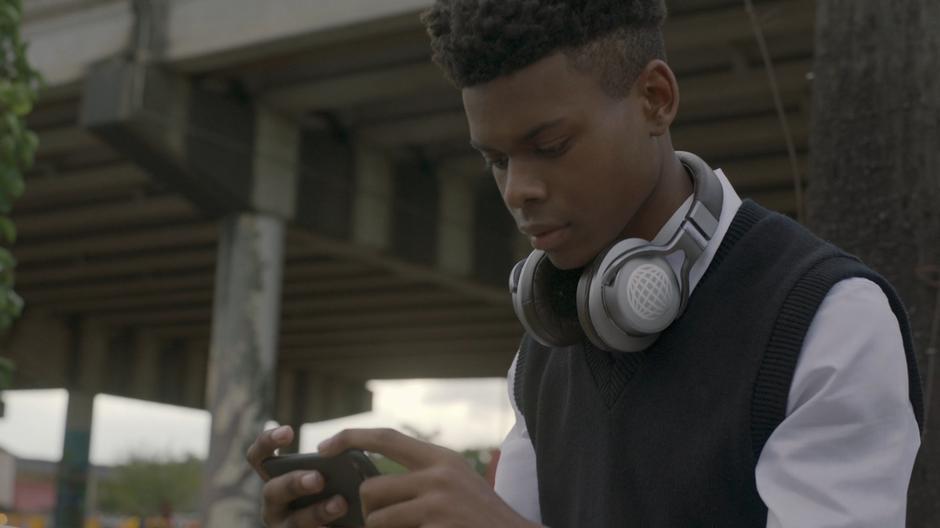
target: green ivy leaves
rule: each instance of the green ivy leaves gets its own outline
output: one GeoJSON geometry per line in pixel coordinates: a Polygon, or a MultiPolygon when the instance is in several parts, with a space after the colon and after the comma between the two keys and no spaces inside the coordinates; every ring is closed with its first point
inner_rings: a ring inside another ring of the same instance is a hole
{"type": "MultiPolygon", "coordinates": [[[[38,91],[41,80],[37,72],[29,66],[26,56],[27,45],[21,41],[20,28],[22,17],[22,0],[0,0],[0,332],[9,327],[22,312],[25,301],[14,291],[14,274],[16,260],[8,248],[15,242],[17,235],[16,227],[9,216],[12,211],[14,200],[24,194],[24,172],[32,166],[39,141],[37,136],[26,128],[25,118],[33,109],[38,97],[38,91]]],[[[9,360],[0,357],[0,390],[11,386],[13,365],[9,360]]]]}

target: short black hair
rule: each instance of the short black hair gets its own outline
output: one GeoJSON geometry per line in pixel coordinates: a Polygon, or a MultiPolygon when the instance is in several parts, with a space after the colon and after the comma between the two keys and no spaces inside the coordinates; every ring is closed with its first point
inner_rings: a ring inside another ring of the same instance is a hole
{"type": "Polygon", "coordinates": [[[653,59],[666,59],[661,27],[666,19],[665,0],[436,0],[435,4],[421,16],[431,38],[432,58],[443,70],[446,76],[460,89],[484,83],[524,68],[555,52],[565,52],[576,68],[596,74],[604,91],[613,96],[623,95],[632,86],[642,69],[653,59]]]}

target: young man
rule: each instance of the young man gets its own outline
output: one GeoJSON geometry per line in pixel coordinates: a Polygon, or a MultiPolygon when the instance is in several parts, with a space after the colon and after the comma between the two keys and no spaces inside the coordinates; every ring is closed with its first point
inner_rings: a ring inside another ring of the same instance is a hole
{"type": "MultiPolygon", "coordinates": [[[[903,527],[908,480],[919,443],[920,394],[906,317],[895,292],[879,276],[789,220],[739,198],[725,177],[693,156],[673,151],[669,130],[679,108],[678,82],[665,61],[661,29],[666,10],[661,0],[439,0],[425,16],[436,61],[462,92],[472,143],[490,166],[506,205],[536,251],[512,273],[514,304],[527,333],[509,373],[510,395],[518,420],[504,443],[494,492],[453,452],[386,430],[348,430],[319,446],[328,455],[353,447],[385,454],[412,469],[407,475],[372,478],[360,488],[368,526],[634,526],[903,527]]],[[[341,516],[346,506],[339,498],[298,511],[287,510],[288,501],[323,488],[322,476],[298,472],[269,480],[264,489],[264,517],[268,527],[319,526],[341,516]]],[[[247,456],[264,478],[259,461],[290,441],[293,431],[284,427],[261,434],[247,456]]]]}

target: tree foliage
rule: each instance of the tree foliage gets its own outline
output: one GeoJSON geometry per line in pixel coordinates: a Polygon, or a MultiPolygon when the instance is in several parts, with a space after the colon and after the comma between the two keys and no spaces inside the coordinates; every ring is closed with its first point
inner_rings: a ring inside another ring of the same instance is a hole
{"type": "Polygon", "coordinates": [[[148,516],[161,515],[167,508],[174,512],[197,512],[204,461],[193,456],[181,461],[168,461],[157,458],[145,458],[141,457],[131,459],[127,464],[116,467],[111,474],[100,482],[98,494],[98,508],[102,513],[148,516]]]}
{"type": "MultiPolygon", "coordinates": [[[[31,68],[26,58],[26,45],[20,38],[20,25],[22,13],[22,0],[0,0],[0,331],[5,330],[22,311],[23,301],[14,290],[14,273],[15,261],[8,247],[16,240],[16,228],[10,217],[14,200],[24,192],[24,172],[32,165],[38,142],[37,136],[26,128],[25,116],[29,114],[37,100],[40,78],[37,72],[31,68]]],[[[0,390],[9,385],[12,365],[9,361],[0,359],[0,390]]]]}

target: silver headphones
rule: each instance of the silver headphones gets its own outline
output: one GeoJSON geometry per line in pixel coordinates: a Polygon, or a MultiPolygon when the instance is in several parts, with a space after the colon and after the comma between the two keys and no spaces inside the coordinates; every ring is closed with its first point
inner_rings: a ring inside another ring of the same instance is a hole
{"type": "Polygon", "coordinates": [[[643,239],[631,238],[614,243],[595,258],[591,264],[574,275],[551,264],[544,251],[536,250],[513,267],[509,282],[515,313],[529,335],[544,346],[561,347],[576,344],[585,336],[598,348],[613,352],[636,352],[646,348],[684,311],[689,295],[689,271],[716,232],[723,203],[723,188],[713,170],[701,158],[686,152],[677,152],[677,157],[692,175],[694,186],[693,201],[685,217],[676,231],[664,245],[655,245],[643,239]],[[684,252],[680,275],[676,274],[665,257],[676,252],[684,252]]]}

